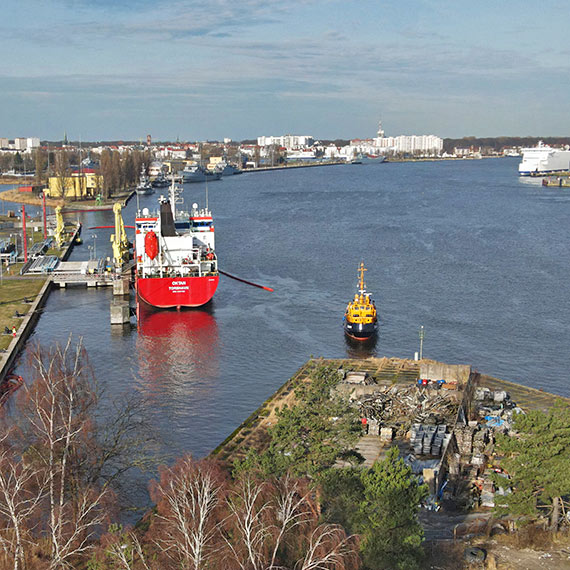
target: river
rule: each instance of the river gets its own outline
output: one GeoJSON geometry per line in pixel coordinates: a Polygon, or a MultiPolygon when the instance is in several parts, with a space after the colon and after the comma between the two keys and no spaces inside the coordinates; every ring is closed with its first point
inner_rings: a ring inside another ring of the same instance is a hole
{"type": "MultiPolygon", "coordinates": [[[[153,313],[127,332],[114,332],[109,323],[110,289],[71,288],[53,291],[30,342],[64,341],[70,333],[83,339],[98,379],[106,384],[108,399],[121,392],[138,393],[145,397],[147,414],[162,444],[160,451],[172,458],[187,450],[201,457],[209,452],[310,357],[382,356],[411,357],[419,350],[418,327],[425,326],[424,356],[446,362],[471,364],[479,371],[570,397],[566,362],[570,306],[566,298],[570,276],[568,249],[570,226],[570,192],[563,188],[543,188],[538,181],[518,178],[516,158],[463,161],[393,163],[296,169],[242,174],[208,184],[208,199],[215,221],[218,256],[222,270],[275,288],[273,294],[222,277],[214,299],[206,310],[153,313]],[[377,344],[364,353],[345,341],[341,322],[346,303],[356,290],[358,265],[362,259],[367,267],[366,282],[379,310],[381,325],[377,344]]],[[[75,248],[71,260],[87,259],[90,247],[100,255],[111,255],[108,230],[87,228],[112,223],[112,211],[69,214],[83,223],[84,245],[75,248]]],[[[205,184],[185,185],[185,202],[204,204],[205,184]]],[[[134,198],[124,211],[125,224],[132,224],[136,205],[134,198]]],[[[141,205],[154,206],[156,195],[141,197],[141,205]]]]}

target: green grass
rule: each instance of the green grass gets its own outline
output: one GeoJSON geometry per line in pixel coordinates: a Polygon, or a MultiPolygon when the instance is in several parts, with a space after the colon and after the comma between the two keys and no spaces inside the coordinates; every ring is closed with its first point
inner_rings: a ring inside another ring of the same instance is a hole
{"type": "MultiPolygon", "coordinates": [[[[0,285],[0,349],[6,349],[9,345],[12,339],[12,335],[3,334],[5,326],[11,330],[14,325],[18,331],[22,319],[14,316],[16,311],[21,314],[27,314],[32,304],[24,302],[25,297],[33,301],[39,292],[46,279],[3,279],[0,285]]],[[[16,270],[13,266],[11,272],[16,270]]]]}

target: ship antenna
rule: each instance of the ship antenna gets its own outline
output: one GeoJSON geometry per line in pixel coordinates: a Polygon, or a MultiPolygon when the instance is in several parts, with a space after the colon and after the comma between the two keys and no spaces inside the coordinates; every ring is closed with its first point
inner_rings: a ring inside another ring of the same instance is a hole
{"type": "Polygon", "coordinates": [[[206,211],[208,211],[208,178],[206,174],[205,181],[205,193],[206,211]]]}
{"type": "Polygon", "coordinates": [[[362,295],[365,290],[364,279],[364,272],[368,270],[364,268],[364,264],[361,260],[361,263],[359,269],[359,288],[361,295],[362,295]]]}

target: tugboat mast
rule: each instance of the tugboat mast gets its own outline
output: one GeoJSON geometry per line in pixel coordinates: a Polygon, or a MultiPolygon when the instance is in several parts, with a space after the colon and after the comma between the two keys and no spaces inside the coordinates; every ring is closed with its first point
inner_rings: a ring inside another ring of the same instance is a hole
{"type": "Polygon", "coordinates": [[[359,279],[358,283],[361,301],[363,301],[363,296],[366,291],[366,287],[364,281],[364,272],[368,270],[364,267],[364,264],[362,260],[358,270],[358,273],[359,279]]]}

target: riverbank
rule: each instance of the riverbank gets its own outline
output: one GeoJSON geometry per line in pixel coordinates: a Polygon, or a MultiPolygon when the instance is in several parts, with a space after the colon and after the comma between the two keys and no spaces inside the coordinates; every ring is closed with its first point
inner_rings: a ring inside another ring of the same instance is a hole
{"type": "MultiPolygon", "coordinates": [[[[18,189],[12,189],[8,190],[0,191],[0,200],[28,205],[42,206],[43,202],[42,198],[36,195],[34,195],[28,192],[19,192],[18,189]]],[[[46,205],[53,208],[65,205],[65,201],[61,199],[46,198],[46,205]]]]}
{"type": "Polygon", "coordinates": [[[0,178],[0,185],[28,185],[34,183],[34,177],[28,177],[12,176],[2,175],[0,178]]]}
{"type": "MultiPolygon", "coordinates": [[[[0,327],[6,327],[11,331],[0,341],[0,385],[12,369],[18,356],[32,333],[50,292],[52,283],[51,276],[43,276],[34,277],[14,275],[5,281],[0,289],[0,327]]],[[[80,230],[79,224],[68,241],[59,253],[60,259],[65,260],[70,254],[80,230]]],[[[10,271],[16,273],[21,264],[11,266],[10,271]]]]}
{"type": "MultiPolygon", "coordinates": [[[[94,200],[86,200],[69,202],[62,199],[46,198],[46,206],[53,208],[58,206],[62,207],[64,213],[76,211],[110,210],[116,202],[120,202],[123,208],[129,200],[134,195],[134,191],[119,193],[110,200],[102,204],[94,200]]],[[[0,199],[5,201],[37,206],[42,206],[44,200],[39,196],[28,193],[20,192],[16,189],[11,189],[0,192],[0,199]]]]}
{"type": "MultiPolygon", "coordinates": [[[[303,163],[299,163],[274,166],[265,166],[254,168],[248,168],[243,170],[244,173],[251,172],[260,172],[304,168],[312,168],[326,166],[358,166],[360,163],[354,163],[343,160],[325,160],[319,161],[308,161],[303,163]]],[[[503,158],[499,156],[483,156],[481,157],[411,157],[403,158],[387,157],[382,163],[421,162],[436,162],[459,161],[468,161],[492,158],[503,158]]]]}

